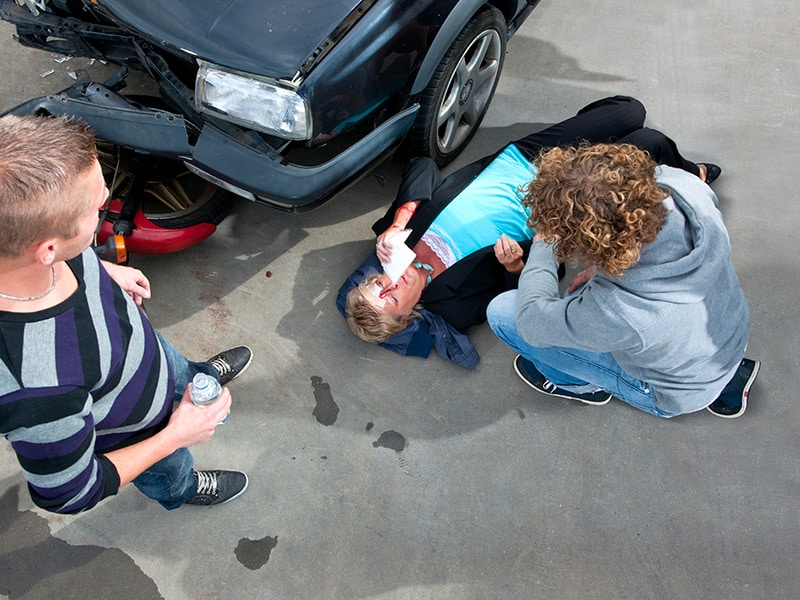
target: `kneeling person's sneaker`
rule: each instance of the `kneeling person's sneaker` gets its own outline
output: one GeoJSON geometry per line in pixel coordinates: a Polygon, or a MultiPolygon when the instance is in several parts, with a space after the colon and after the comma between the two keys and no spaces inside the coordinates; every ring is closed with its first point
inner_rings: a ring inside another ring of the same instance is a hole
{"type": "Polygon", "coordinates": [[[207,506],[227,503],[239,496],[248,488],[248,479],[246,474],[239,471],[216,470],[208,471],[194,471],[197,478],[197,494],[185,504],[207,506]]]}
{"type": "Polygon", "coordinates": [[[718,398],[706,408],[715,415],[724,418],[736,418],[742,415],[746,410],[750,390],[756,378],[760,368],[761,362],[743,358],[735,374],[725,387],[718,398]]]}
{"type": "Polygon", "coordinates": [[[237,346],[216,355],[206,361],[210,364],[219,372],[221,385],[225,385],[243,373],[250,365],[252,358],[252,352],[250,348],[246,346],[237,346]]]}
{"type": "Polygon", "coordinates": [[[540,392],[549,395],[578,401],[585,404],[598,405],[603,405],[609,402],[613,395],[605,391],[601,390],[589,393],[575,393],[557,386],[540,373],[533,363],[519,355],[514,358],[514,367],[515,371],[521,379],[531,387],[540,392]]]}

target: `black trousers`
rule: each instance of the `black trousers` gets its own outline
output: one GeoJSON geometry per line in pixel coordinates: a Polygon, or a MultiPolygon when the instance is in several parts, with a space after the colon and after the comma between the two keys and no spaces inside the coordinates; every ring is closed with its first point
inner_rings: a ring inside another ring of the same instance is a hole
{"type": "MultiPolygon", "coordinates": [[[[585,141],[592,143],[630,143],[648,152],[655,162],[682,169],[699,177],[699,169],[696,164],[686,160],[681,156],[675,143],[663,133],[643,126],[647,111],[639,100],[625,96],[615,96],[596,101],[581,109],[575,116],[517,140],[513,142],[529,160],[535,159],[542,149],[564,146],[573,146],[585,141]]],[[[373,225],[373,230],[378,236],[391,225],[395,210],[405,202],[416,200],[426,201],[415,216],[415,224],[406,244],[414,245],[442,209],[454,197],[495,158],[495,153],[478,160],[443,178],[440,171],[433,161],[426,157],[413,158],[405,168],[396,198],[383,217],[373,225]]]]}
{"type": "Polygon", "coordinates": [[[533,159],[544,149],[560,146],[573,146],[585,141],[591,143],[629,143],[648,152],[655,162],[685,170],[695,175],[699,175],[699,169],[696,164],[685,159],[681,155],[674,141],[659,131],[643,126],[646,114],[645,108],[641,102],[631,97],[623,96],[615,96],[593,102],[580,110],[575,116],[513,142],[529,160],[533,159]]]}

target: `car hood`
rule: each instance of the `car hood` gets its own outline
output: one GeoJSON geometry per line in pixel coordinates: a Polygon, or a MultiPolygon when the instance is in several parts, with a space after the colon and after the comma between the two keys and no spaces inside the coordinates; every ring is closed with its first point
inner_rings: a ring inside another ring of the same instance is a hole
{"type": "Polygon", "coordinates": [[[359,0],[162,0],[99,0],[99,4],[106,8],[122,23],[157,44],[174,49],[185,51],[214,63],[247,72],[277,78],[292,78],[303,63],[359,3],[359,0]]]}

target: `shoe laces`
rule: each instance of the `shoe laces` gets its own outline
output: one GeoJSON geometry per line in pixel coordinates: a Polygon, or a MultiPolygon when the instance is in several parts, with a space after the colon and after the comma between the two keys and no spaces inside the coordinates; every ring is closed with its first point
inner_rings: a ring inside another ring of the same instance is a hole
{"type": "Polygon", "coordinates": [[[217,485],[217,477],[214,472],[196,471],[197,479],[197,495],[208,495],[217,496],[219,493],[217,485]]]}
{"type": "Polygon", "coordinates": [[[224,376],[229,373],[233,371],[233,367],[222,357],[217,357],[212,360],[209,363],[219,372],[220,376],[224,376]]]}
{"type": "Polygon", "coordinates": [[[548,392],[555,392],[557,388],[557,386],[552,382],[549,379],[545,379],[543,383],[541,384],[543,389],[547,391],[548,392]]]}

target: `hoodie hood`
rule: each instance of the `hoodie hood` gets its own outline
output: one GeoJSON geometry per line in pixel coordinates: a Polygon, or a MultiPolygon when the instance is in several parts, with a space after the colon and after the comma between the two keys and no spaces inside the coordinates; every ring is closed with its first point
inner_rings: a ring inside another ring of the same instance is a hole
{"type": "Polygon", "coordinates": [[[660,165],[656,171],[656,179],[671,195],[663,202],[670,212],[656,240],[643,249],[640,260],[615,282],[620,287],[640,297],[682,304],[697,302],[706,296],[710,287],[716,284],[718,276],[725,271],[724,266],[729,263],[730,247],[728,235],[717,207],[718,201],[713,191],[696,176],[680,169],[660,165]],[[686,202],[685,195],[693,199],[692,203],[686,202]]]}

